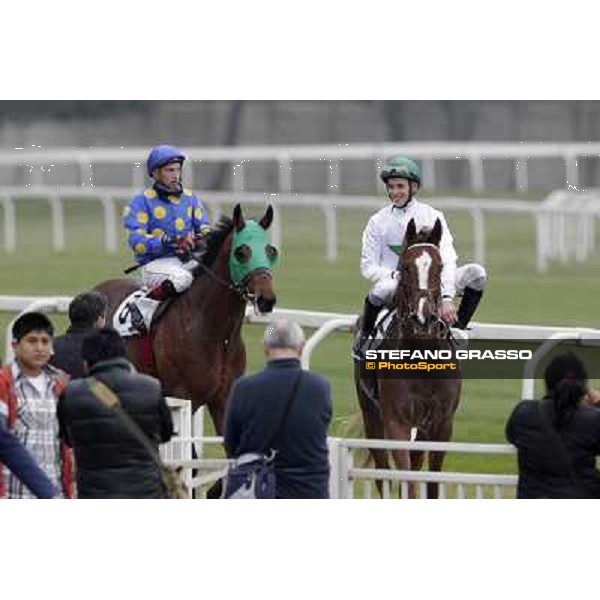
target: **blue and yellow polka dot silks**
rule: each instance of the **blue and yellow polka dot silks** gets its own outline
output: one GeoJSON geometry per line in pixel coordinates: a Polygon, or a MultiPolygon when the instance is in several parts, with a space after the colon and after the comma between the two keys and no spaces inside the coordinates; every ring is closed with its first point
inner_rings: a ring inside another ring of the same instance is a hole
{"type": "Polygon", "coordinates": [[[159,194],[152,188],[148,188],[134,197],[123,212],[123,223],[128,232],[128,242],[135,254],[135,258],[138,264],[144,264],[161,257],[174,255],[174,248],[161,242],[164,233],[170,238],[181,237],[191,232],[196,233],[204,232],[209,225],[209,221],[205,210],[200,201],[191,190],[185,189],[179,197],[175,195],[164,196],[159,194]]]}

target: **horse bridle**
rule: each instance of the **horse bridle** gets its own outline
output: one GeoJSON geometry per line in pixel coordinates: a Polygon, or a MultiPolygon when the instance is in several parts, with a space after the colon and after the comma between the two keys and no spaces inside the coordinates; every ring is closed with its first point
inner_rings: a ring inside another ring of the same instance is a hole
{"type": "Polygon", "coordinates": [[[204,264],[201,260],[197,260],[198,265],[204,272],[221,285],[237,295],[246,303],[252,303],[255,307],[256,303],[256,294],[249,291],[248,288],[248,284],[251,278],[256,275],[265,273],[271,278],[272,278],[270,269],[262,267],[251,272],[238,284],[233,283],[235,282],[225,280],[204,264]]]}
{"type": "MultiPolygon", "coordinates": [[[[418,318],[415,314],[411,312],[402,319],[399,319],[399,324],[400,330],[405,325],[416,322],[420,325],[418,318]]],[[[440,337],[445,337],[449,328],[447,324],[439,316],[436,309],[436,323],[440,328],[440,337]]],[[[426,298],[433,306],[434,304],[432,296],[434,292],[430,289],[424,290],[418,289],[418,302],[422,298],[426,298]]],[[[407,247],[405,251],[406,252],[419,247],[430,247],[434,248],[439,252],[438,246],[432,243],[426,242],[418,242],[407,247]]],[[[411,290],[413,286],[407,286],[406,290],[411,290]]]]}

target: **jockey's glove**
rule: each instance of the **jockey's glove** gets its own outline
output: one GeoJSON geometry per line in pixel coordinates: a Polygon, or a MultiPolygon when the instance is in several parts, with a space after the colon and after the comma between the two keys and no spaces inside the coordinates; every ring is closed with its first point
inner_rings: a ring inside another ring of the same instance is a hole
{"type": "Polygon", "coordinates": [[[195,242],[193,234],[189,234],[182,237],[175,238],[173,241],[173,245],[176,253],[178,256],[180,253],[186,255],[190,253],[194,248],[195,242]]]}

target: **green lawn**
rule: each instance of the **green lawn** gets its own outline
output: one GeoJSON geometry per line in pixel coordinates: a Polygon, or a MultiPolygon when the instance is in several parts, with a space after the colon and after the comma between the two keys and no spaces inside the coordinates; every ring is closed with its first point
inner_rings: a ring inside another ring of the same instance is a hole
{"type": "MultiPolygon", "coordinates": [[[[596,298],[600,289],[600,255],[596,253],[586,265],[552,266],[546,275],[536,273],[534,264],[535,242],[533,220],[529,217],[487,216],[486,222],[489,286],[477,315],[477,320],[487,322],[584,326],[596,327],[599,322],[596,298]]],[[[116,276],[132,261],[124,243],[118,255],[106,255],[102,247],[102,214],[99,203],[70,201],[66,204],[67,252],[57,254],[51,250],[51,220],[47,202],[26,202],[18,207],[17,253],[8,256],[0,249],[1,294],[47,294],[72,295],[89,288],[102,279],[116,276]]],[[[362,210],[340,210],[338,216],[339,261],[331,265],[324,260],[325,242],[322,212],[312,209],[284,209],[282,213],[284,245],[281,249],[281,262],[274,276],[280,307],[342,312],[358,312],[368,286],[358,273],[360,236],[369,214],[362,210]]],[[[454,440],[459,441],[502,442],[504,423],[511,408],[519,398],[520,381],[470,380],[465,382],[461,403],[456,419],[454,440]]],[[[329,377],[333,388],[335,413],[331,434],[346,437],[359,436],[361,430],[353,388],[349,355],[350,337],[346,332],[332,336],[315,351],[311,367],[329,377]]],[[[481,458],[456,455],[447,459],[446,470],[514,471],[514,458],[481,458]]],[[[453,231],[458,252],[463,263],[472,257],[471,217],[459,212],[448,212],[447,217],[453,231]]],[[[260,328],[248,325],[244,331],[249,357],[248,372],[261,368],[260,328]]],[[[55,316],[54,321],[60,331],[66,324],[65,317],[55,316]]],[[[2,332],[12,315],[0,314],[2,332]]]]}

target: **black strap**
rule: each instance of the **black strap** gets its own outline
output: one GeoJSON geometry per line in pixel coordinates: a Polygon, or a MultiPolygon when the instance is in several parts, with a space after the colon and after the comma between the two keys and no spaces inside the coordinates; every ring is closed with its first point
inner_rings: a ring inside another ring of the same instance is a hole
{"type": "Polygon", "coordinates": [[[284,429],[293,404],[297,394],[303,374],[302,367],[300,370],[293,385],[291,393],[278,428],[275,431],[266,447],[265,453],[272,449],[274,445],[278,442],[282,432],[284,429]]]}
{"type": "Polygon", "coordinates": [[[88,377],[85,381],[93,395],[107,408],[115,413],[120,418],[122,423],[128,430],[145,449],[153,461],[160,469],[163,465],[159,455],[146,435],[139,426],[125,410],[121,406],[118,396],[107,386],[104,383],[93,377],[88,377]]]}

